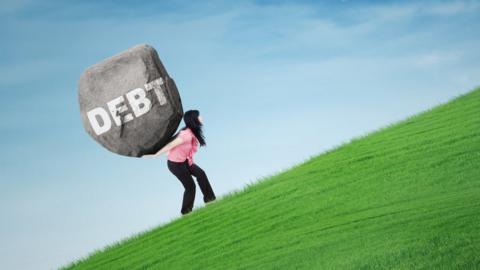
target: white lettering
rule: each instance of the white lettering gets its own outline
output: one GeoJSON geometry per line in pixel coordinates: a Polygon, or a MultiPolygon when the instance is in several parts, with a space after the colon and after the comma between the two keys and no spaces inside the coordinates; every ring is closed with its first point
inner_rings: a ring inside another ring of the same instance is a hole
{"type": "Polygon", "coordinates": [[[162,105],[166,104],[167,102],[166,98],[163,92],[163,88],[162,86],[164,83],[163,78],[159,78],[149,83],[145,84],[145,88],[148,92],[149,91],[152,89],[153,89],[155,94],[156,94],[158,101],[159,99],[159,104],[162,105]]]}
{"type": "Polygon", "coordinates": [[[132,90],[126,94],[126,96],[129,102],[136,117],[138,117],[146,113],[150,110],[151,106],[151,102],[147,97],[146,99],[146,94],[144,90],[141,88],[137,88],[133,90],[132,90]],[[141,108],[140,105],[144,105],[141,108]]]}
{"type": "MultiPolygon", "coordinates": [[[[164,81],[161,77],[144,85],[146,89],[138,88],[131,90],[125,94],[126,98],[132,109],[134,114],[137,118],[149,112],[152,106],[152,102],[147,96],[147,92],[153,89],[160,105],[164,105],[168,103],[164,91],[164,81]]],[[[93,129],[97,135],[103,134],[111,129],[112,123],[107,111],[101,107],[97,107],[87,112],[88,118],[93,129]],[[102,120],[103,124],[102,126],[98,121],[98,117],[102,120]]],[[[128,111],[123,95],[122,95],[106,103],[109,111],[116,125],[119,126],[134,119],[134,116],[130,113],[123,115],[121,114],[128,111]]]]}
{"type": "Polygon", "coordinates": [[[124,120],[123,122],[121,118],[120,114],[128,110],[128,107],[124,104],[124,100],[123,96],[120,96],[116,98],[107,103],[107,105],[116,125],[119,126],[123,123],[125,123],[131,120],[133,120],[133,117],[131,113],[125,115],[124,120]],[[119,108],[118,105],[122,105],[119,108]]]}
{"type": "Polygon", "coordinates": [[[99,135],[111,129],[111,121],[109,116],[106,110],[100,107],[96,108],[91,110],[87,113],[88,118],[93,129],[97,135],[99,135]],[[103,125],[100,125],[100,124],[97,119],[97,115],[98,116],[102,119],[103,125]]]}

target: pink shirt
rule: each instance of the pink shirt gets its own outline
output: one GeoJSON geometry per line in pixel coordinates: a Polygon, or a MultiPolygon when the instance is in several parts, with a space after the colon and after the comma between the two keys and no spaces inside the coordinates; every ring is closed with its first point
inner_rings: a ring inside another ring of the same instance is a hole
{"type": "Polygon", "coordinates": [[[186,158],[190,167],[193,163],[193,154],[197,151],[198,147],[198,142],[194,134],[189,127],[185,129],[180,131],[178,135],[182,138],[183,141],[184,142],[170,149],[167,153],[168,154],[167,159],[176,162],[184,162],[186,158]]]}

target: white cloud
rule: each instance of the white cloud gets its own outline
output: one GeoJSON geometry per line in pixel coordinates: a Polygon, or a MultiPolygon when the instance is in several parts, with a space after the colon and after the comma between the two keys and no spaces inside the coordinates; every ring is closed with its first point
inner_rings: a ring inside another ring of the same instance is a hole
{"type": "Polygon", "coordinates": [[[2,2],[0,5],[0,14],[7,14],[16,12],[34,3],[34,1],[26,0],[2,0],[2,2]]]}
{"type": "Polygon", "coordinates": [[[453,61],[460,60],[463,54],[461,51],[444,51],[434,50],[423,54],[421,54],[414,58],[413,62],[417,65],[422,67],[426,67],[444,64],[448,63],[453,61]]]}
{"type": "Polygon", "coordinates": [[[475,1],[456,1],[454,2],[436,3],[430,6],[424,6],[422,9],[424,12],[439,15],[452,15],[467,12],[473,12],[477,11],[480,7],[480,3],[475,1]]]}
{"type": "Polygon", "coordinates": [[[361,7],[357,9],[351,9],[346,12],[365,21],[382,21],[389,22],[409,19],[415,16],[420,16],[425,14],[442,16],[453,15],[470,12],[477,12],[480,8],[480,2],[474,1],[438,2],[434,1],[432,2],[410,2],[387,4],[384,3],[376,5],[361,7]]]}

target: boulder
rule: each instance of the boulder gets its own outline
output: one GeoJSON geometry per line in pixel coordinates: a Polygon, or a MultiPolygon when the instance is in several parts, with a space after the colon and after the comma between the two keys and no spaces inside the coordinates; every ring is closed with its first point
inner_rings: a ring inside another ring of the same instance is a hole
{"type": "Polygon", "coordinates": [[[179,93],[174,81],[168,74],[155,49],[151,45],[141,44],[104,60],[87,68],[82,74],[78,83],[78,96],[82,121],[85,129],[90,136],[103,146],[112,152],[125,156],[140,157],[145,154],[155,153],[168,143],[180,124],[183,116],[183,110],[179,93]]]}

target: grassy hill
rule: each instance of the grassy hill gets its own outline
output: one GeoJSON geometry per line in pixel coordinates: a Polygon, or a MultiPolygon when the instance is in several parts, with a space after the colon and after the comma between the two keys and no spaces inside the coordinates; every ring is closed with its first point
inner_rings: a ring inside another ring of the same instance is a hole
{"type": "Polygon", "coordinates": [[[309,159],[305,162],[272,176],[266,177],[240,191],[231,193],[212,204],[196,210],[189,215],[113,244],[65,267],[67,269],[284,269],[480,269],[480,87],[473,91],[446,103],[347,143],[309,159]]]}

